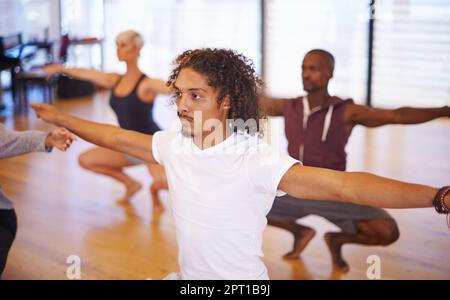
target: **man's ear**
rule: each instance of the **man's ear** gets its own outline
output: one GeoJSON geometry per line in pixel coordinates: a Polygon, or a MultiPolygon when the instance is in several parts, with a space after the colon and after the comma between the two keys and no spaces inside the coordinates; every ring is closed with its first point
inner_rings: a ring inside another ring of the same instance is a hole
{"type": "Polygon", "coordinates": [[[333,78],[334,74],[334,70],[330,69],[327,70],[328,75],[328,79],[331,80],[333,78]]]}

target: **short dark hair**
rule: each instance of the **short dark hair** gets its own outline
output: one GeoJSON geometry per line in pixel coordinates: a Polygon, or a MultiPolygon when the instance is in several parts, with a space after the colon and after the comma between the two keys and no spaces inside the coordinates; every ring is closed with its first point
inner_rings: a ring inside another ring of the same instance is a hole
{"type": "MultiPolygon", "coordinates": [[[[209,86],[219,89],[218,103],[220,104],[226,96],[230,97],[231,103],[228,118],[234,121],[241,120],[245,122],[252,119],[256,121],[256,128],[249,126],[243,129],[248,133],[254,133],[260,131],[260,126],[259,121],[262,116],[259,105],[258,94],[263,85],[263,81],[259,78],[254,69],[253,62],[243,55],[233,50],[226,49],[204,48],[203,49],[187,50],[177,57],[174,62],[175,66],[170,75],[167,84],[170,88],[174,83],[183,68],[191,68],[195,71],[207,77],[209,86]]],[[[235,132],[241,129],[234,127],[235,132]]]]}
{"type": "Polygon", "coordinates": [[[332,70],[333,71],[334,71],[335,63],[335,59],[333,55],[329,52],[325,50],[321,49],[311,49],[313,50],[308,51],[306,55],[311,54],[317,54],[327,59],[332,70]]]}

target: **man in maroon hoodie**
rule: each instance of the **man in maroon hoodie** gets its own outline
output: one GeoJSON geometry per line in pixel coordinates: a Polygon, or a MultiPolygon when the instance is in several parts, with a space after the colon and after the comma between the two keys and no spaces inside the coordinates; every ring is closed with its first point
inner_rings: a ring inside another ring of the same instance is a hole
{"type": "MultiPolygon", "coordinates": [[[[355,104],[351,99],[345,100],[329,95],[328,84],[333,75],[335,61],[333,55],[325,50],[315,49],[308,52],[304,58],[302,66],[302,82],[307,95],[291,99],[276,99],[261,95],[268,115],[285,117],[285,131],[288,142],[288,152],[294,158],[302,161],[305,166],[320,167],[343,171],[346,169],[346,154],[345,147],[353,128],[357,125],[376,127],[389,124],[416,124],[426,122],[441,117],[450,117],[450,108],[446,106],[441,108],[416,108],[404,107],[392,110],[384,109],[375,109],[367,106],[355,104]]],[[[286,254],[285,258],[297,258],[315,234],[314,229],[296,223],[297,219],[310,215],[322,216],[338,226],[343,231],[326,233],[324,237],[331,253],[334,268],[347,273],[349,267],[341,253],[342,244],[350,243],[368,245],[390,245],[398,239],[399,231],[395,221],[384,209],[340,202],[300,200],[287,196],[277,198],[268,216],[268,224],[291,231],[295,238],[293,250],[286,254]]]]}

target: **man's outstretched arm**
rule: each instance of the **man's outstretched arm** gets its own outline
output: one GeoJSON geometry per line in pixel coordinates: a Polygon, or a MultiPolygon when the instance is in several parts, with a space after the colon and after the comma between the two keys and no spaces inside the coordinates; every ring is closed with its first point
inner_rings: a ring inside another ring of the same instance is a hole
{"type": "Polygon", "coordinates": [[[68,129],[81,138],[96,145],[116,151],[128,154],[150,163],[156,163],[152,154],[152,136],[128,130],[125,130],[115,126],[97,123],[85,120],[60,112],[53,106],[46,104],[32,104],[31,106],[36,112],[37,116],[45,121],[68,129]]]}
{"type": "Polygon", "coordinates": [[[258,96],[258,100],[265,113],[269,116],[283,116],[283,111],[284,99],[270,97],[264,94],[259,94],[258,96]]]}
{"type": "MultiPolygon", "coordinates": [[[[387,208],[411,208],[432,207],[434,198],[439,189],[423,185],[407,183],[378,176],[369,173],[351,172],[342,172],[325,169],[295,165],[286,172],[279,184],[279,189],[294,197],[303,199],[324,200],[329,200],[343,202],[351,202],[356,204],[387,208]]],[[[446,198],[446,203],[450,203],[449,194],[446,198]]]]}
{"type": "Polygon", "coordinates": [[[375,127],[392,124],[417,124],[427,122],[442,117],[450,117],[450,107],[432,108],[423,108],[403,107],[395,109],[380,109],[372,108],[367,106],[354,104],[349,106],[346,110],[346,118],[347,122],[354,126],[357,125],[361,125],[369,127],[375,127]]]}

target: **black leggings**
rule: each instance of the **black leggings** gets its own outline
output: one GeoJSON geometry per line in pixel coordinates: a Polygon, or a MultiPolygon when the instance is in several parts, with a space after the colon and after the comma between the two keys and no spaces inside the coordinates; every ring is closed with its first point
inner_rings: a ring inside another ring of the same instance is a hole
{"type": "Polygon", "coordinates": [[[9,210],[0,210],[0,278],[5,267],[7,259],[8,253],[11,247],[16,235],[17,229],[17,219],[15,211],[13,209],[9,210]]]}

